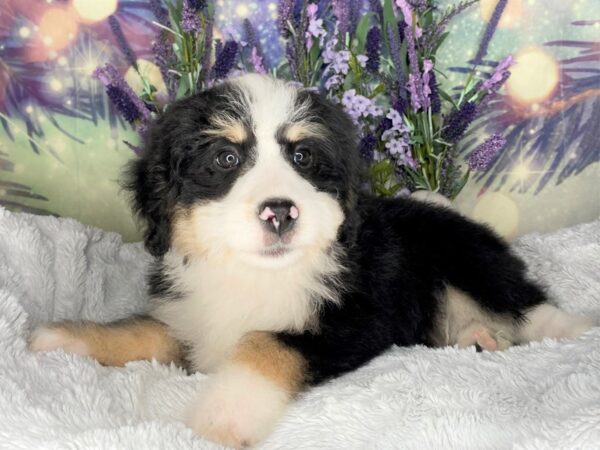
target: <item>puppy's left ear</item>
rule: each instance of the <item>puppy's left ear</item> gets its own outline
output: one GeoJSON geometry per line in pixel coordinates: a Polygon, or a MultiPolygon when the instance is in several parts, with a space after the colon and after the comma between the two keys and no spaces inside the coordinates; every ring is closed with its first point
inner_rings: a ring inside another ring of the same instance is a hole
{"type": "Polygon", "coordinates": [[[144,239],[146,248],[153,256],[158,257],[162,256],[169,250],[172,206],[168,170],[157,161],[152,161],[152,155],[147,154],[136,160],[131,162],[127,170],[125,187],[132,193],[132,206],[134,211],[145,223],[144,239]]]}
{"type": "Polygon", "coordinates": [[[124,175],[123,187],[131,193],[131,201],[133,210],[145,223],[144,239],[147,250],[155,257],[161,257],[169,250],[171,237],[171,222],[176,203],[177,193],[177,187],[174,181],[176,177],[173,171],[168,145],[168,141],[165,137],[164,120],[158,119],[148,130],[142,155],[129,164],[124,175]]]}

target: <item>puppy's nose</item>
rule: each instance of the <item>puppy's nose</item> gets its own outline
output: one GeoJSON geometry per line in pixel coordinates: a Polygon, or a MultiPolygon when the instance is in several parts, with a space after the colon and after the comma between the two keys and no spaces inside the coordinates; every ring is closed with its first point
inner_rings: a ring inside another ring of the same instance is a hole
{"type": "Polygon", "coordinates": [[[299,211],[292,201],[285,199],[276,198],[274,199],[270,199],[262,203],[259,207],[259,218],[263,224],[268,230],[281,236],[288,231],[291,230],[299,216],[299,211]]]}

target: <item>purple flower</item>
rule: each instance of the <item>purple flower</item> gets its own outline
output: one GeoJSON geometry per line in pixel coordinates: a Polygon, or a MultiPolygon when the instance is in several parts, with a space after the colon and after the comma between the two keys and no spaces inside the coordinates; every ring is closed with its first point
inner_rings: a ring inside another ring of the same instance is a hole
{"type": "Polygon", "coordinates": [[[465,103],[458,109],[453,110],[447,118],[441,135],[443,140],[453,144],[458,142],[463,136],[467,129],[473,121],[477,113],[477,105],[472,102],[465,103]]]}
{"type": "Polygon", "coordinates": [[[103,67],[99,67],[93,72],[93,77],[99,80],[105,87],[108,96],[115,107],[126,121],[132,124],[137,121],[141,121],[143,126],[151,117],[150,111],[139,97],[135,93],[127,83],[117,69],[112,65],[108,63],[103,67]]]}
{"type": "Polygon", "coordinates": [[[252,23],[248,19],[244,19],[243,23],[245,38],[247,42],[249,47],[255,49],[257,56],[261,58],[261,63],[263,70],[266,65],[266,60],[258,34],[255,28],[252,23]]]}
{"type": "Polygon", "coordinates": [[[256,48],[257,47],[252,47],[252,49],[250,57],[250,62],[252,65],[256,73],[260,73],[262,74],[266,73],[266,71],[263,64],[263,59],[259,54],[256,48]]]}
{"type": "Polygon", "coordinates": [[[341,76],[335,74],[331,76],[325,81],[325,89],[329,91],[333,90],[337,88],[342,84],[343,80],[341,76]]]}
{"type": "Polygon", "coordinates": [[[431,96],[430,79],[433,67],[432,61],[426,58],[423,62],[423,73],[421,78],[423,94],[423,108],[427,108],[431,106],[431,101],[430,94],[431,96]]]}
{"type": "Polygon", "coordinates": [[[492,15],[487,25],[482,38],[476,55],[473,64],[478,66],[482,61],[486,54],[491,40],[495,32],[502,15],[507,4],[508,0],[498,0],[492,15]]]}
{"type": "Polygon", "coordinates": [[[201,29],[201,24],[199,16],[198,18],[197,10],[193,7],[193,0],[183,0],[183,4],[181,22],[181,28],[184,32],[191,33],[198,33],[201,29]]]}
{"type": "Polygon", "coordinates": [[[394,156],[403,153],[408,145],[408,143],[402,139],[390,139],[385,145],[386,149],[387,148],[389,153],[394,156]]]}
{"type": "Polygon", "coordinates": [[[381,109],[376,106],[373,101],[361,95],[356,94],[355,88],[344,92],[342,99],[342,105],[347,114],[351,117],[356,124],[360,124],[358,119],[362,118],[366,118],[370,116],[375,117],[379,116],[383,113],[381,109]]]}
{"type": "MultiPolygon", "coordinates": [[[[414,37],[411,29],[410,29],[408,25],[405,28],[405,35],[407,43],[407,48],[409,60],[409,66],[410,70],[409,79],[407,83],[407,88],[410,93],[411,106],[415,112],[422,108],[427,108],[429,105],[429,98],[424,89],[423,79],[420,73],[419,66],[419,60],[417,55],[414,37]]],[[[428,64],[426,67],[424,60],[424,68],[427,72],[427,68],[431,69],[428,64]]]]}
{"type": "Polygon", "coordinates": [[[402,67],[402,63],[400,55],[401,45],[398,34],[393,31],[395,30],[391,27],[388,27],[388,34],[390,49],[390,55],[393,63],[396,70],[397,80],[400,86],[404,86],[404,73],[402,67]]]}
{"type": "Polygon", "coordinates": [[[173,73],[168,70],[175,64],[176,57],[172,49],[172,44],[168,39],[167,32],[163,31],[158,33],[157,38],[152,45],[152,50],[154,57],[154,61],[161,73],[163,79],[167,87],[168,94],[171,101],[175,100],[176,93],[175,84],[176,79],[173,73]]]}
{"type": "Polygon", "coordinates": [[[169,15],[167,10],[164,6],[161,0],[150,0],[150,8],[157,22],[162,25],[167,26],[169,25],[169,15]]]}
{"type": "Polygon", "coordinates": [[[506,139],[497,134],[494,134],[475,149],[468,158],[468,164],[470,169],[476,171],[485,171],[494,160],[499,151],[503,148],[506,143],[506,139]]]}
{"type": "Polygon", "coordinates": [[[237,54],[238,50],[238,45],[234,40],[230,40],[225,42],[222,48],[216,57],[215,63],[213,69],[214,79],[222,79],[226,77],[231,70],[235,64],[237,54]]]}
{"type": "Polygon", "coordinates": [[[203,9],[207,6],[207,1],[205,0],[186,0],[189,4],[190,8],[197,12],[203,9]]]}
{"type": "Polygon", "coordinates": [[[121,27],[118,21],[114,15],[110,15],[108,19],[109,24],[112,32],[116,39],[119,48],[125,57],[128,63],[132,66],[137,70],[138,68],[136,55],[131,48],[128,43],[121,27]]]}
{"type": "Polygon", "coordinates": [[[366,38],[366,54],[368,58],[366,67],[369,72],[373,73],[377,73],[379,69],[380,58],[381,36],[381,32],[378,26],[374,26],[369,29],[366,38]]]}
{"type": "Polygon", "coordinates": [[[332,4],[333,10],[335,16],[338,20],[338,25],[339,31],[344,38],[347,32],[350,32],[350,14],[349,1],[353,0],[332,0],[332,4]]]}
{"type": "Polygon", "coordinates": [[[349,0],[349,31],[352,33],[357,28],[360,17],[363,4],[363,0],[349,0]]]}
{"type": "Polygon", "coordinates": [[[386,117],[389,121],[384,126],[385,129],[382,134],[381,137],[383,141],[388,141],[395,138],[399,136],[405,136],[408,134],[409,130],[404,123],[403,117],[401,116],[399,112],[394,109],[390,109],[386,117]]]}
{"type": "MultiPolygon", "coordinates": [[[[396,5],[401,9],[404,19],[404,21],[409,29],[412,30],[413,20],[413,14],[411,6],[407,2],[406,0],[396,0],[396,5]]],[[[421,38],[422,33],[421,29],[417,24],[415,27],[415,34],[417,38],[421,38]]]]}
{"type": "Polygon", "coordinates": [[[277,26],[282,36],[286,37],[289,35],[288,22],[291,22],[293,16],[295,1],[293,0],[279,0],[278,7],[278,13],[277,26]]]}
{"type": "Polygon", "coordinates": [[[439,90],[435,73],[434,71],[431,71],[429,80],[428,87],[430,94],[430,101],[432,113],[436,114],[441,112],[441,100],[439,94],[439,90]]]}
{"type": "Polygon", "coordinates": [[[367,133],[361,140],[359,144],[359,153],[362,158],[370,162],[373,158],[374,150],[377,143],[377,138],[371,133],[367,133]]]}
{"type": "Polygon", "coordinates": [[[327,34],[323,27],[323,19],[318,19],[316,15],[318,8],[318,4],[311,3],[306,7],[308,22],[308,26],[307,30],[305,34],[306,38],[306,47],[309,51],[312,47],[312,38],[320,38],[322,42],[322,40],[327,34]]]}
{"type": "Polygon", "coordinates": [[[496,92],[504,83],[507,80],[510,73],[508,70],[513,63],[513,59],[512,55],[509,55],[499,62],[489,78],[482,83],[481,88],[487,90],[489,94],[496,92]]]}
{"type": "Polygon", "coordinates": [[[406,101],[405,99],[401,97],[397,97],[393,102],[393,109],[394,109],[401,114],[404,114],[405,111],[407,106],[406,101]]]}

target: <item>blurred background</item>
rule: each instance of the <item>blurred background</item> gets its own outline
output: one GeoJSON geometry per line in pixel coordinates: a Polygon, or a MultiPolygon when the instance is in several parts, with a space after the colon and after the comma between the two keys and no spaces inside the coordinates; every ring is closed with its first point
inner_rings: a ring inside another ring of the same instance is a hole
{"type": "MultiPolygon", "coordinates": [[[[140,68],[161,90],[160,70],[150,61],[151,43],[156,32],[150,5],[144,0],[1,0],[0,11],[0,204],[12,210],[72,217],[84,223],[121,233],[126,240],[137,240],[139,235],[118,182],[123,165],[136,154],[122,141],[138,142],[136,136],[113,111],[99,83],[90,77],[94,69],[108,60],[126,69],[107,18],[114,14],[137,57],[140,68]]],[[[548,231],[598,218],[600,212],[600,0],[509,0],[487,56],[497,60],[511,52],[516,61],[501,100],[477,127],[502,132],[509,140],[501,158],[485,173],[473,178],[455,202],[465,214],[489,223],[509,239],[533,231],[548,231]]],[[[275,24],[278,2],[242,0],[231,1],[217,0],[216,4],[216,35],[240,39],[241,20],[249,18],[258,31],[271,67],[283,56],[275,24]]],[[[482,0],[455,21],[440,53],[451,84],[460,83],[461,69],[474,55],[480,35],[496,4],[496,0],[482,0]]],[[[125,75],[134,88],[140,83],[132,70],[125,75]]],[[[457,1],[439,1],[442,8],[457,1]]]]}

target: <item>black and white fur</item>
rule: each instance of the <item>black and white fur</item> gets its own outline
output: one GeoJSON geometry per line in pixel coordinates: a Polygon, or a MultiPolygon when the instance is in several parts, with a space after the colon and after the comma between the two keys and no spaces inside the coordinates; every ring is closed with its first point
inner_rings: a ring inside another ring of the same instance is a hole
{"type": "Polygon", "coordinates": [[[237,446],[262,440],[285,410],[287,398],[268,379],[246,368],[226,364],[241,337],[255,331],[268,331],[281,345],[298,353],[305,362],[305,385],[316,384],[359,367],[393,345],[476,345],[494,350],[546,337],[576,337],[593,324],[587,319],[571,316],[549,305],[542,289],[527,278],[525,265],[495,233],[449,209],[407,199],[379,199],[360,192],[361,170],[355,126],[341,109],[315,93],[265,76],[249,75],[223,83],[196,96],[175,102],[150,129],[144,155],[132,165],[129,187],[134,195],[135,208],[147,224],[145,243],[156,259],[149,279],[154,318],[166,324],[174,336],[188,348],[187,359],[192,369],[216,373],[190,413],[189,425],[200,433],[218,427],[235,429],[237,446]],[[261,216],[272,200],[290,202],[300,212],[289,231],[280,235],[273,227],[276,217],[261,216]]]}

